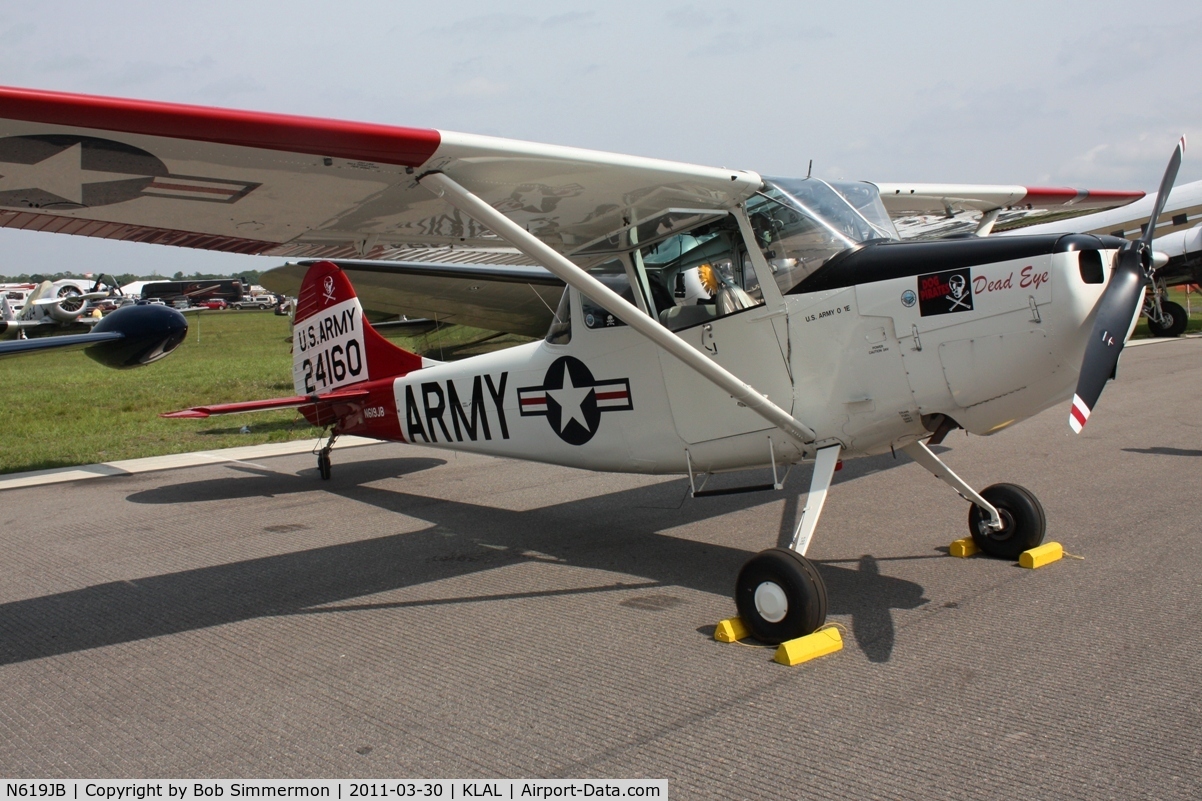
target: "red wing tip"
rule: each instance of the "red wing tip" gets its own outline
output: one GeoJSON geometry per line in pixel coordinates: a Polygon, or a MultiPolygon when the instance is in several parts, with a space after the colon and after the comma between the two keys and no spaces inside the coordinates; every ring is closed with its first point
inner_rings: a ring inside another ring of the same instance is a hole
{"type": "Polygon", "coordinates": [[[1021,202],[1041,205],[1054,206],[1068,205],[1082,207],[1095,207],[1105,204],[1124,205],[1143,198],[1147,193],[1137,190],[1080,190],[1068,187],[1026,187],[1026,194],[1021,202]]]}
{"type": "Polygon", "coordinates": [[[162,413],[158,416],[162,418],[173,418],[177,419],[186,418],[209,418],[209,412],[198,409],[188,409],[169,413],[162,413]]]}

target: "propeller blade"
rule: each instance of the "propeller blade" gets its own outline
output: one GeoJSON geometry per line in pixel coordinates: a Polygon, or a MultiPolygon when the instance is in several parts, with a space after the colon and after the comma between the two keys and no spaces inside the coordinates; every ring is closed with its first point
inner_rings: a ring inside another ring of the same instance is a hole
{"type": "Polygon", "coordinates": [[[1087,346],[1076,391],[1070,411],[1069,424],[1075,433],[1080,433],[1107,382],[1115,373],[1118,359],[1135,316],[1139,312],[1146,281],[1139,248],[1132,245],[1119,253],[1118,263],[1099,302],[1093,331],[1087,346]]]}
{"type": "Polygon", "coordinates": [[[1143,234],[1138,241],[1146,248],[1150,248],[1156,224],[1163,211],[1176,178],[1182,161],[1186,145],[1186,138],[1182,135],[1171,157],[1158,190],[1153,212],[1143,234]]]}
{"type": "Polygon", "coordinates": [[[57,297],[48,297],[37,299],[31,305],[42,306],[60,304],[65,301],[77,301],[84,302],[108,298],[110,295],[106,292],[90,292],[81,294],[73,294],[57,297]]]}
{"type": "Polygon", "coordinates": [[[1069,416],[1069,425],[1075,433],[1080,433],[1098,400],[1107,380],[1115,375],[1118,359],[1127,338],[1133,328],[1140,309],[1146,287],[1151,283],[1153,264],[1151,244],[1156,223],[1163,211],[1180,167],[1186,144],[1184,135],[1172,154],[1158,190],[1151,216],[1142,236],[1119,252],[1116,267],[1098,304],[1094,327],[1085,354],[1069,416]]]}

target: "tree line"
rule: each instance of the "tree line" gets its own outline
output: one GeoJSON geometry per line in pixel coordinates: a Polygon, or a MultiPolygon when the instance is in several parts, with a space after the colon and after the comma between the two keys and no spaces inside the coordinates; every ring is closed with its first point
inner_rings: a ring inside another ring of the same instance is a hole
{"type": "MultiPolygon", "coordinates": [[[[164,281],[203,280],[241,278],[246,284],[257,284],[262,271],[248,270],[234,275],[223,275],[197,272],[187,276],[182,272],[177,272],[172,276],[144,276],[127,273],[104,276],[105,283],[110,283],[109,278],[113,279],[118,287],[137,281],[164,281]]],[[[63,279],[95,280],[101,277],[98,273],[87,276],[70,271],[51,273],[24,273],[13,276],[0,275],[0,283],[39,283],[45,280],[55,281],[63,279]]]]}

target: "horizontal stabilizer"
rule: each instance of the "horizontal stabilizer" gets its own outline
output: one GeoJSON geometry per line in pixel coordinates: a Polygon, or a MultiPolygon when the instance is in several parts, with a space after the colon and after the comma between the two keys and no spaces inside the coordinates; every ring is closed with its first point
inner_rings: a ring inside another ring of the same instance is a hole
{"type": "Polygon", "coordinates": [[[348,390],[317,395],[297,396],[290,397],[195,407],[179,411],[159,414],[164,418],[206,418],[216,415],[246,413],[356,400],[366,398],[370,393],[366,390],[348,390]]]}

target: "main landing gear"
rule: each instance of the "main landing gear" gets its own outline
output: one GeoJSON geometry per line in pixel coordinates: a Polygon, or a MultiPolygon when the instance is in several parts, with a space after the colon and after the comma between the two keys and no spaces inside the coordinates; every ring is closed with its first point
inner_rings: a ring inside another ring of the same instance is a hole
{"type": "Polygon", "coordinates": [[[776,644],[812,633],[825,623],[828,606],[825,585],[816,567],[805,556],[823,506],[842,447],[836,445],[818,451],[807,502],[789,548],[774,548],[761,552],[748,561],[741,570],[736,581],[735,599],[740,619],[756,639],[769,644],[776,644]]]}
{"type": "MultiPolygon", "coordinates": [[[[818,450],[808,498],[790,547],[769,549],[754,556],[741,569],[736,582],[735,599],[740,619],[755,638],[769,644],[776,644],[812,633],[824,625],[828,607],[825,585],[816,567],[805,556],[824,504],[841,449],[837,445],[818,450]]],[[[1030,491],[1014,484],[996,484],[978,493],[953,472],[922,442],[915,442],[901,449],[917,462],[953,488],[966,500],[970,501],[969,528],[975,543],[985,554],[1012,560],[1043,541],[1046,530],[1046,516],[1040,503],[1030,491]]]]}

